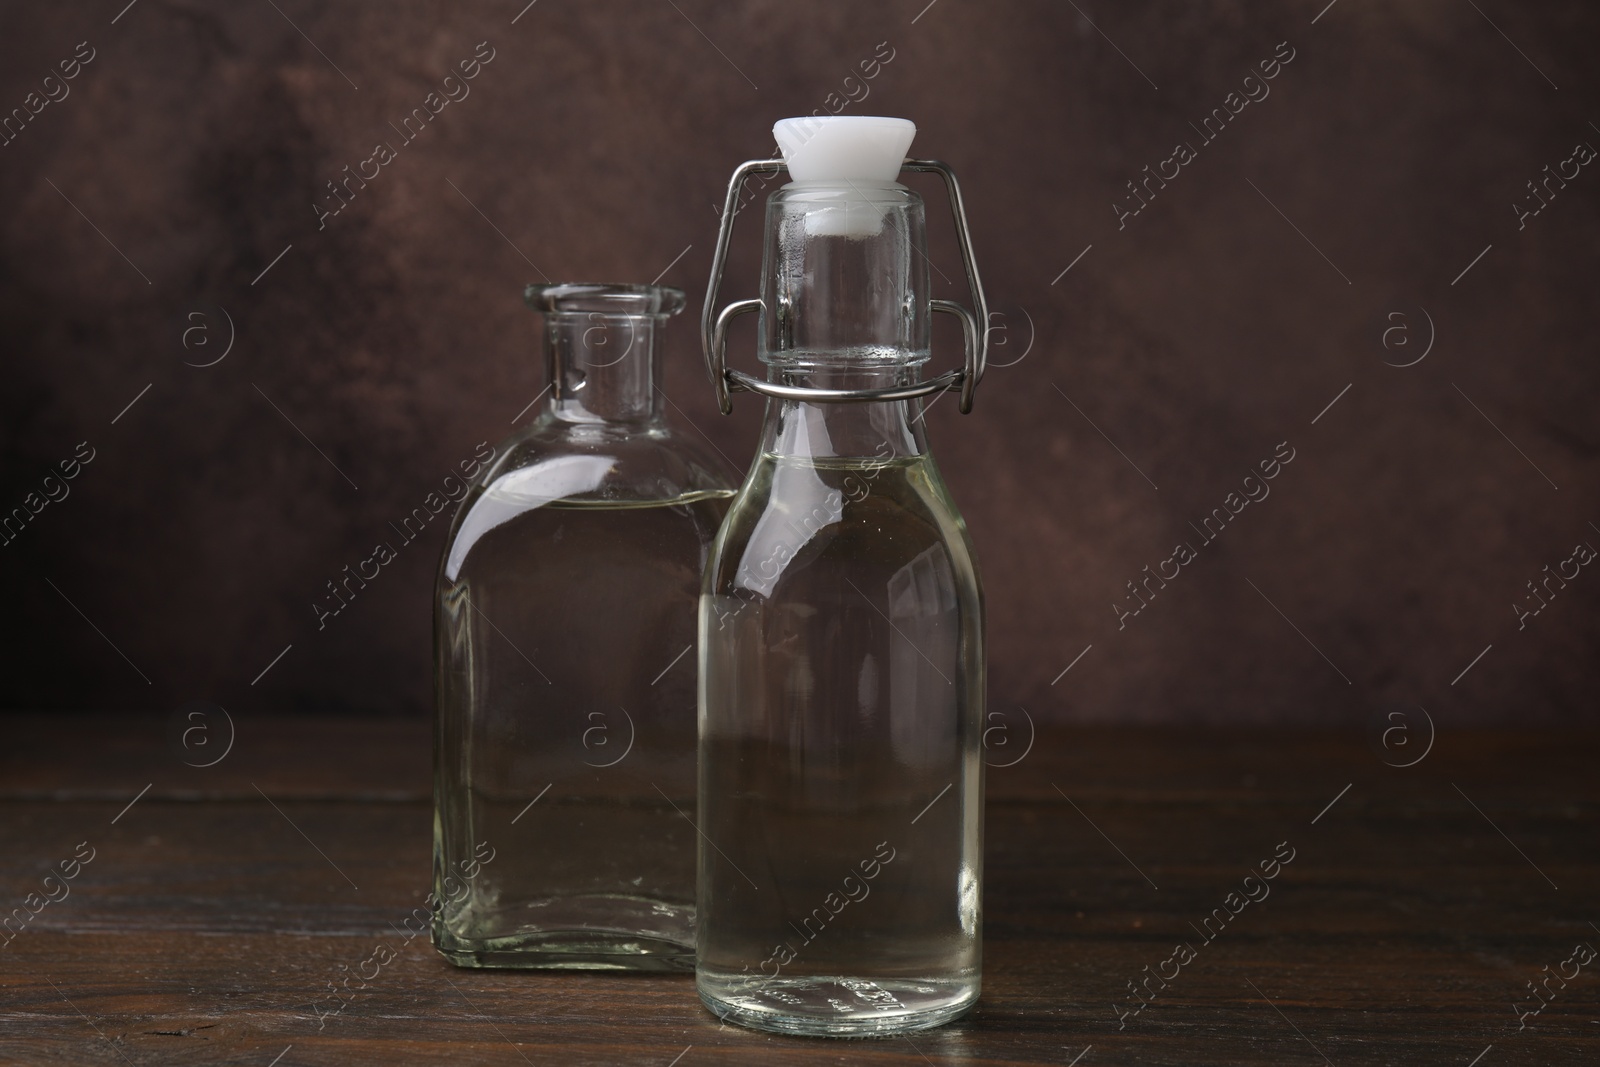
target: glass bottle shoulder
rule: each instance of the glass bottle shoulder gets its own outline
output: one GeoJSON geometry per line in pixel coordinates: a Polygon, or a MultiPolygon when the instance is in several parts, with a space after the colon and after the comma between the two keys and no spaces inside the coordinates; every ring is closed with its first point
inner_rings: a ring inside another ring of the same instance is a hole
{"type": "Polygon", "coordinates": [[[980,597],[976,567],[968,532],[930,454],[886,458],[802,457],[767,452],[758,456],[722,527],[707,574],[708,591],[716,595],[781,597],[786,586],[813,584],[822,573],[836,571],[844,577],[877,573],[892,581],[923,573],[937,574],[980,597]]]}
{"type": "Polygon", "coordinates": [[[441,580],[447,584],[457,580],[468,557],[483,538],[533,511],[544,509],[611,511],[657,508],[689,508],[697,512],[713,507],[719,515],[738,484],[724,460],[662,423],[622,427],[613,424],[568,422],[545,413],[498,446],[495,456],[473,480],[453,519],[441,568],[441,580]]]}

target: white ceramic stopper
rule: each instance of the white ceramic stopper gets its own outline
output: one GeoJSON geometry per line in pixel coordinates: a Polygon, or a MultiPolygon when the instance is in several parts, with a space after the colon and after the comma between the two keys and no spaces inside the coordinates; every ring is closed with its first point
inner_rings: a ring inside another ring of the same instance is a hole
{"type": "Polygon", "coordinates": [[[916,132],[915,124],[907,119],[861,116],[790,117],[774,123],[773,132],[794,181],[854,181],[893,182],[897,177],[916,132]]]}
{"type": "Polygon", "coordinates": [[[833,205],[820,208],[807,217],[807,231],[812,234],[866,237],[882,230],[882,214],[860,186],[895,182],[916,132],[914,123],[906,119],[865,116],[826,116],[786,118],[774,124],[773,132],[786,163],[791,180],[798,183],[817,182],[844,186],[833,205]]]}

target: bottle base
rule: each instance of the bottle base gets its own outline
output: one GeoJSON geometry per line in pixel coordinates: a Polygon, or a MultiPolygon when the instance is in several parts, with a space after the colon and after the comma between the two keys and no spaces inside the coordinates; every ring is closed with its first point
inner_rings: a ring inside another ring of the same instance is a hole
{"type": "Polygon", "coordinates": [[[433,934],[434,947],[448,962],[462,968],[618,971],[657,973],[690,973],[696,968],[694,948],[670,941],[586,930],[543,931],[530,935],[485,939],[463,939],[436,928],[433,934]]]}
{"type": "Polygon", "coordinates": [[[980,982],[976,979],[871,979],[837,976],[781,977],[763,981],[742,974],[723,979],[701,972],[696,985],[702,1003],[719,1018],[757,1030],[817,1037],[859,1037],[882,1036],[932,1028],[954,1020],[969,1011],[979,998],[980,982]]]}
{"type": "Polygon", "coordinates": [[[686,973],[695,970],[694,908],[655,898],[607,894],[588,894],[531,900],[515,905],[488,906],[477,900],[447,918],[436,913],[432,926],[432,941],[439,953],[456,966],[474,968],[595,970],[686,973]]]}

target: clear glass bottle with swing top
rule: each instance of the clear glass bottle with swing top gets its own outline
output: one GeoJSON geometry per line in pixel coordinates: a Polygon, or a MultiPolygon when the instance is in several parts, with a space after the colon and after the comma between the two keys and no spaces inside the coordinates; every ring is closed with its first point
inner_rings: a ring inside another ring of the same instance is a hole
{"type": "Polygon", "coordinates": [[[441,563],[435,612],[437,705],[435,765],[433,940],[442,955],[460,966],[687,971],[693,967],[695,831],[689,820],[695,804],[695,615],[703,564],[735,483],[725,463],[665,423],[660,385],[662,332],[685,299],[679,290],[646,286],[565,284],[528,287],[527,302],[542,314],[550,396],[543,412],[496,449],[458,508],[441,563]]]}
{"type": "Polygon", "coordinates": [[[705,317],[706,354],[726,411],[729,387],[767,395],[759,452],[713,546],[700,605],[698,992],[713,1013],[754,1028],[826,1036],[885,1034],[939,1025],[970,1009],[981,989],[982,745],[985,684],[983,599],[968,534],[928,450],[922,410],[941,390],[960,388],[965,411],[982,368],[982,299],[954,179],[942,164],[904,161],[909,169],[939,171],[950,187],[977,314],[930,296],[922,198],[895,181],[915,128],[903,119],[835,119],[781,121],[775,130],[792,180],[768,198],[761,299],[737,302],[712,319],[734,210],[745,176],[784,168],[780,160],[744,164],[731,183],[705,317]],[[960,315],[968,349],[965,369],[923,382],[933,309],[960,315]],[[733,316],[757,309],[765,382],[724,368],[727,328],[733,316]]]}

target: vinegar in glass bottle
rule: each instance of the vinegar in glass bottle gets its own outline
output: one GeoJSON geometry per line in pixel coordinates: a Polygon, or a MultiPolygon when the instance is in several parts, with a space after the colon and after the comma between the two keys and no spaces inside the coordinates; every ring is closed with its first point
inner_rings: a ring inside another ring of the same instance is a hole
{"type": "Polygon", "coordinates": [[[934,1026],[959,1016],[977,1000],[981,985],[982,733],[985,687],[983,598],[970,539],[927,446],[921,368],[929,359],[930,301],[922,198],[895,180],[915,129],[902,119],[833,119],[780,121],[776,130],[792,180],[767,201],[759,351],[768,380],[743,386],[768,395],[759,451],[713,546],[700,601],[699,935],[698,992],[711,1011],[732,1021],[773,1031],[830,1036],[884,1034],[934,1026]]]}
{"type": "Polygon", "coordinates": [[[649,286],[571,285],[530,286],[527,301],[544,315],[544,351],[552,388],[546,410],[502,446],[459,506],[441,563],[435,613],[437,687],[433,938],[440,953],[459,966],[689,971],[694,959],[695,765],[695,608],[704,562],[733,490],[725,464],[667,426],[659,387],[661,330],[685,300],[680,291],[649,286]]]}

